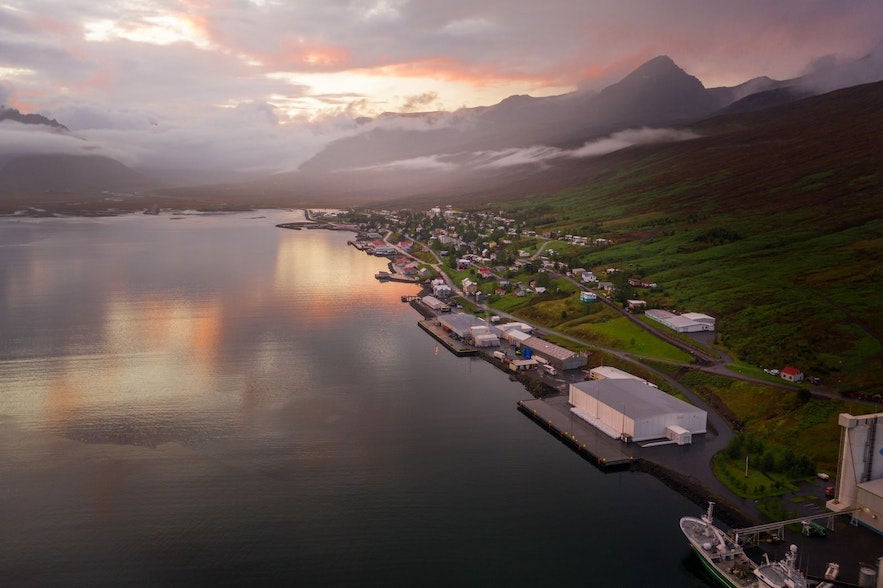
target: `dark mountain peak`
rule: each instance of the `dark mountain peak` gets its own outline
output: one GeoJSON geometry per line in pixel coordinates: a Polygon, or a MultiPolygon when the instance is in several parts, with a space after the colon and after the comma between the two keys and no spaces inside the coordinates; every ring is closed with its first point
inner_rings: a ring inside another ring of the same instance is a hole
{"type": "Polygon", "coordinates": [[[35,125],[39,124],[49,126],[54,130],[68,132],[68,128],[57,121],[38,114],[23,114],[18,110],[14,108],[4,106],[0,106],[0,121],[6,120],[10,120],[24,124],[35,125]]]}
{"type": "Polygon", "coordinates": [[[497,106],[510,105],[514,105],[521,104],[534,100],[531,96],[524,94],[517,95],[512,95],[502,100],[497,106]]]}
{"type": "Polygon", "coordinates": [[[624,92],[629,93],[643,91],[648,88],[655,88],[657,91],[662,88],[673,88],[678,87],[692,91],[705,91],[704,87],[698,79],[690,75],[681,68],[670,58],[666,56],[659,56],[644,63],[625,77],[620,81],[602,90],[600,94],[611,93],[617,94],[624,92]]]}
{"type": "Polygon", "coordinates": [[[631,78],[640,78],[666,76],[667,75],[686,74],[669,56],[662,55],[654,58],[646,62],[637,68],[621,81],[625,81],[631,78]]]}
{"type": "Polygon", "coordinates": [[[620,81],[602,90],[592,104],[593,108],[611,122],[628,122],[632,124],[662,124],[698,118],[713,111],[716,105],[714,99],[698,79],[684,71],[668,56],[659,56],[644,63],[620,81]]]}

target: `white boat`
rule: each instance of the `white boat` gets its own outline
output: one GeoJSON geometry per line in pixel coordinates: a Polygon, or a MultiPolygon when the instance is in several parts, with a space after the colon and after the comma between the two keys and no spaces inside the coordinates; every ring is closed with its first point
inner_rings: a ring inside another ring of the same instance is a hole
{"type": "Polygon", "coordinates": [[[774,588],[807,588],[806,578],[796,567],[797,545],[791,545],[783,560],[774,562],[770,562],[766,557],[766,562],[755,569],[754,574],[767,586],[774,588]]]}
{"type": "Polygon", "coordinates": [[[725,533],[713,524],[713,512],[714,502],[709,502],[708,511],[699,518],[693,517],[683,517],[680,521],[680,528],[701,560],[704,566],[720,583],[730,588],[759,588],[763,586],[756,575],[757,565],[747,557],[742,547],[725,533]]]}

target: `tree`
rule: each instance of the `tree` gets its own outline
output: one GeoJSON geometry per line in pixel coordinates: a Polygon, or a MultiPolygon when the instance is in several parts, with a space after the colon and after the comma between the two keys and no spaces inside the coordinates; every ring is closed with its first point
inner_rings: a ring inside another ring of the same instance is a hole
{"type": "Polygon", "coordinates": [[[736,459],[742,456],[744,437],[741,433],[738,433],[732,437],[725,449],[726,456],[730,459],[736,459]]]}
{"type": "Polygon", "coordinates": [[[766,451],[758,458],[757,465],[758,469],[764,472],[771,472],[775,470],[775,457],[770,451],[766,451]]]}

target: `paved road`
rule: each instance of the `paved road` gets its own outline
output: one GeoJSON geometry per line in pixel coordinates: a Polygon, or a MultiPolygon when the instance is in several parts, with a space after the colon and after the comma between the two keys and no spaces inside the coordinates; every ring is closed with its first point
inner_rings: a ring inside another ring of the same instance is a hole
{"type": "MultiPolygon", "coordinates": [[[[612,354],[620,358],[637,364],[648,370],[648,365],[632,361],[636,359],[645,359],[676,365],[761,385],[790,390],[795,390],[799,386],[783,381],[775,381],[761,378],[757,378],[730,370],[727,366],[734,361],[732,357],[720,350],[716,349],[707,353],[698,352],[710,365],[697,365],[691,362],[679,362],[633,353],[627,353],[619,350],[576,338],[547,328],[547,332],[563,337],[591,349],[598,349],[612,354]]],[[[635,315],[627,312],[608,299],[601,297],[600,300],[630,320],[639,327],[695,357],[697,350],[682,341],[647,323],[638,319],[635,315]]],[[[441,275],[458,296],[466,296],[462,291],[445,272],[443,268],[443,261],[431,247],[424,243],[414,240],[435,256],[436,264],[428,264],[441,275]]],[[[835,399],[842,399],[842,395],[837,392],[823,386],[814,386],[810,389],[813,396],[835,399]]],[[[484,310],[518,321],[523,319],[500,311],[485,304],[479,304],[484,310]]],[[[422,261],[388,241],[391,232],[387,232],[384,241],[393,246],[402,254],[418,261],[422,261]]],[[[552,244],[553,240],[545,240],[532,258],[537,258],[548,245],[552,244]]],[[[584,286],[570,277],[555,272],[554,275],[568,280],[582,290],[584,286]]],[[[880,404],[871,401],[854,400],[876,410],[880,404]]],[[[669,381],[669,377],[657,370],[652,371],[669,381]]]]}

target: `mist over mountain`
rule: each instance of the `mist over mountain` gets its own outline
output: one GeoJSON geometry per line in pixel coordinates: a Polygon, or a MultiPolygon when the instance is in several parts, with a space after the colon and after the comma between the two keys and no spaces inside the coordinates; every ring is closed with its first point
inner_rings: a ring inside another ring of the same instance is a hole
{"type": "Polygon", "coordinates": [[[277,176],[269,191],[285,187],[313,198],[344,197],[360,201],[364,199],[435,193],[454,194],[515,184],[548,169],[565,170],[580,166],[578,160],[641,144],[685,140],[683,135],[664,132],[666,127],[690,124],[717,114],[730,114],[760,110],[800,100],[849,81],[867,82],[883,79],[883,51],[878,47],[873,53],[857,61],[841,63],[826,59],[799,78],[781,81],[762,76],[732,87],[706,89],[698,79],[688,74],[665,55],[649,60],[618,82],[596,93],[580,92],[545,98],[513,96],[493,106],[447,113],[410,114],[404,119],[390,114],[373,121],[364,132],[335,141],[300,167],[299,172],[277,176]],[[619,133],[634,132],[624,139],[619,133]]]}
{"type": "Polygon", "coordinates": [[[844,88],[883,80],[883,43],[876,46],[871,52],[858,60],[850,61],[841,61],[832,55],[816,60],[804,75],[789,80],[774,80],[766,76],[758,77],[733,87],[711,88],[710,91],[722,113],[736,113],[763,109],[844,88]]]}
{"type": "Polygon", "coordinates": [[[707,115],[716,108],[715,101],[698,80],[681,69],[669,57],[658,57],[641,66],[623,79],[598,93],[577,92],[551,97],[512,96],[491,107],[461,110],[450,114],[433,113],[397,121],[393,114],[378,120],[370,131],[335,141],[300,167],[301,172],[309,173],[359,169],[383,163],[432,155],[487,151],[540,145],[561,146],[598,137],[628,128],[685,122],[707,115]]]}
{"type": "Polygon", "coordinates": [[[126,191],[156,185],[151,180],[115,160],[101,156],[85,156],[61,154],[32,154],[17,156],[10,159],[0,168],[0,192],[36,192],[51,191],[80,193],[86,191],[98,191],[113,190],[126,191]]]}
{"type": "Polygon", "coordinates": [[[453,112],[387,113],[371,119],[360,118],[328,136],[342,137],[323,145],[320,135],[308,137],[314,153],[295,171],[271,173],[255,164],[254,136],[240,134],[242,122],[256,122],[265,129],[279,161],[299,159],[284,150],[304,152],[305,146],[288,143],[268,105],[233,109],[215,120],[218,129],[202,127],[197,138],[187,137],[182,129],[168,129],[153,122],[138,128],[139,141],[125,141],[129,129],[108,128],[78,135],[54,119],[9,108],[0,109],[0,193],[22,192],[161,189],[168,193],[193,185],[186,194],[203,193],[209,198],[218,184],[224,183],[224,195],[237,194],[251,202],[264,197],[272,202],[292,201],[325,204],[363,202],[394,198],[509,191],[505,186],[533,186],[533,179],[543,176],[553,185],[563,185],[591,158],[643,145],[689,141],[698,136],[686,127],[713,115],[750,112],[790,103],[842,85],[883,79],[883,44],[861,59],[845,63],[829,57],[814,63],[802,77],[782,81],[760,76],[733,87],[708,88],[666,56],[655,57],[600,92],[579,91],[551,97],[511,96],[492,106],[461,109],[453,112]],[[191,155],[219,159],[216,167],[187,167],[191,155]],[[188,156],[175,156],[175,148],[188,148],[188,156]],[[248,162],[237,172],[236,161],[248,162]]]}

